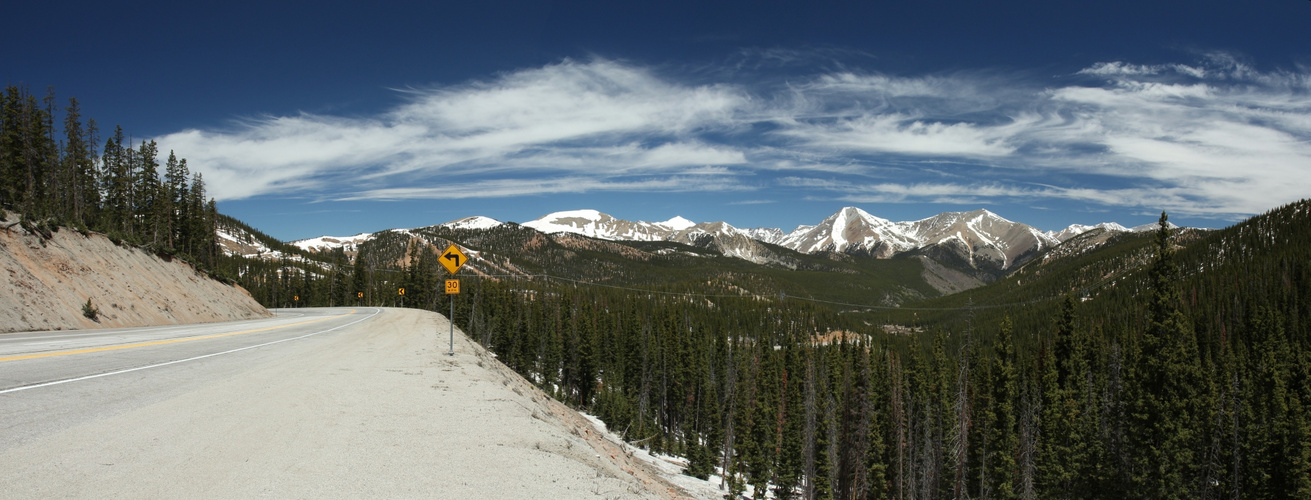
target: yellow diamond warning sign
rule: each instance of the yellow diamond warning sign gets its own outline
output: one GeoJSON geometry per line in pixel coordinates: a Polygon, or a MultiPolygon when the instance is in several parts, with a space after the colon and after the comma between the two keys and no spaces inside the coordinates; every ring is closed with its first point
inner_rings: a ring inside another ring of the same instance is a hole
{"type": "Polygon", "coordinates": [[[441,264],[453,275],[463,266],[467,259],[465,255],[460,250],[456,245],[452,244],[444,251],[440,259],[441,264]]]}

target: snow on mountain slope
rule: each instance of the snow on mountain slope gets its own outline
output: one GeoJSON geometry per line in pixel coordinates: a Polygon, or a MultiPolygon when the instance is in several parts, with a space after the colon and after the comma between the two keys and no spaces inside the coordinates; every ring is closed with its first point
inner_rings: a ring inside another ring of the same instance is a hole
{"type": "MultiPolygon", "coordinates": [[[[1070,238],[1097,229],[1113,232],[1130,231],[1113,222],[1089,226],[1075,224],[1059,231],[1041,231],[1028,225],[1011,221],[984,209],[967,212],[947,212],[916,221],[895,222],[875,216],[857,207],[845,207],[816,225],[802,225],[787,234],[776,228],[738,229],[725,222],[696,223],[679,215],[662,222],[628,221],[591,209],[554,212],[521,225],[548,234],[568,233],[610,241],[671,241],[715,250],[723,255],[758,263],[779,262],[787,259],[762,243],[776,245],[803,253],[832,252],[887,258],[910,251],[920,251],[935,258],[952,260],[994,276],[1070,238]]],[[[349,252],[378,233],[363,233],[346,237],[325,236],[291,243],[307,250],[343,247],[349,252]]],[[[487,217],[475,216],[440,224],[444,228],[478,230],[496,228],[501,222],[487,217]]],[[[1132,230],[1151,230],[1154,224],[1132,230]]]]}
{"type": "Polygon", "coordinates": [[[574,210],[553,213],[521,225],[549,234],[569,233],[613,241],[671,241],[715,250],[726,256],[739,258],[757,263],[763,263],[776,260],[775,256],[748,232],[740,230],[724,222],[695,223],[680,216],[658,223],[622,220],[595,210],[574,210]]]}
{"type": "Polygon", "coordinates": [[[680,216],[675,216],[674,218],[657,224],[677,231],[688,229],[696,225],[696,223],[684,218],[680,216]]]}
{"type": "Polygon", "coordinates": [[[816,225],[803,225],[788,234],[773,228],[742,230],[723,222],[695,224],[681,217],[658,223],[621,220],[595,210],[576,210],[553,213],[522,225],[547,233],[570,233],[614,241],[672,241],[715,249],[726,255],[758,262],[769,259],[768,252],[754,242],[771,243],[803,253],[834,252],[885,258],[906,252],[930,247],[956,255],[970,266],[998,271],[1009,269],[1019,261],[1060,244],[1062,240],[1092,229],[1125,230],[1116,223],[1106,223],[1095,226],[1072,226],[1060,232],[1044,232],[1025,224],[1011,221],[984,209],[967,212],[947,212],[916,221],[895,222],[872,215],[857,207],[845,207],[816,225]]]}
{"type": "Polygon", "coordinates": [[[847,206],[815,226],[801,226],[778,241],[779,245],[804,253],[812,253],[824,251],[865,254],[880,258],[885,258],[915,248],[920,243],[917,239],[906,233],[904,228],[895,223],[872,215],[858,208],[847,206]]]}
{"type": "Polygon", "coordinates": [[[1107,222],[1091,226],[1079,224],[1073,224],[1060,231],[1050,231],[1045,234],[1058,241],[1063,242],[1092,230],[1101,229],[1110,232],[1126,232],[1130,230],[1115,222],[1107,222]]]}
{"type": "Polygon", "coordinates": [[[502,222],[488,217],[480,216],[472,216],[441,224],[441,226],[451,229],[469,229],[476,230],[489,229],[500,226],[502,222]]]}
{"type": "MultiPolygon", "coordinates": [[[[1159,223],[1148,223],[1128,229],[1129,232],[1139,233],[1155,231],[1159,228],[1159,223]]],[[[1177,229],[1180,227],[1171,222],[1167,222],[1167,226],[1171,229],[1177,229]]]]}
{"type": "MultiPolygon", "coordinates": [[[[663,241],[676,230],[662,223],[636,222],[619,219],[595,210],[586,209],[556,212],[521,225],[549,234],[562,233],[572,233],[599,239],[618,241],[663,241]]],[[[677,217],[667,222],[679,227],[685,227],[690,221],[677,217]]]]}
{"type": "Polygon", "coordinates": [[[700,223],[670,235],[666,240],[697,246],[711,248],[726,256],[738,258],[757,263],[764,263],[774,260],[773,251],[769,250],[747,232],[736,228],[725,222],[700,223]]]}
{"type": "Polygon", "coordinates": [[[354,252],[358,247],[358,245],[373,237],[374,233],[361,233],[351,236],[323,236],[290,242],[293,245],[308,251],[320,251],[338,248],[342,248],[349,252],[354,252]]]}
{"type": "Polygon", "coordinates": [[[931,245],[960,245],[959,253],[972,264],[978,265],[977,259],[986,259],[998,264],[1000,269],[1009,269],[1018,258],[1053,247],[1060,243],[1045,233],[1025,224],[1013,222],[984,209],[967,212],[948,212],[917,221],[901,223],[909,233],[921,242],[920,247],[931,245]]]}
{"type": "Polygon", "coordinates": [[[274,260],[287,259],[300,262],[309,262],[303,256],[285,253],[279,250],[271,248],[254,235],[236,227],[226,227],[220,226],[215,231],[216,241],[220,249],[225,255],[274,260]]]}
{"type": "MultiPolygon", "coordinates": [[[[981,265],[985,261],[994,263],[989,266],[1004,270],[1015,264],[1017,260],[1059,244],[1060,240],[1055,233],[1045,233],[1025,224],[1013,222],[984,209],[967,212],[947,212],[916,221],[894,222],[874,216],[856,207],[845,207],[815,226],[802,226],[771,242],[804,253],[828,251],[885,258],[904,252],[932,247],[948,248],[971,265],[981,265]]],[[[1120,227],[1112,222],[1104,227],[1120,227]]],[[[770,233],[761,231],[768,238],[770,233]]]]}
{"type": "Polygon", "coordinates": [[[755,240],[766,243],[778,245],[785,235],[781,229],[775,228],[766,228],[762,227],[758,228],[746,229],[742,230],[747,236],[755,240]]]}

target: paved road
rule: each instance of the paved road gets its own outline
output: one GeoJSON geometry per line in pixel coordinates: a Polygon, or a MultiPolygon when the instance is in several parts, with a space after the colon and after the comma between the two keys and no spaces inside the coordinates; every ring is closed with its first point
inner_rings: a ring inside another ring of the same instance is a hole
{"type": "Polygon", "coordinates": [[[156,327],[76,331],[55,331],[0,334],[0,389],[0,394],[30,390],[50,385],[58,385],[172,364],[177,364],[327,333],[371,318],[379,313],[380,309],[306,309],[274,310],[274,318],[234,322],[156,327]]]}
{"type": "Polygon", "coordinates": [[[0,436],[0,451],[56,431],[146,405],[193,389],[198,385],[283,358],[296,351],[285,343],[305,341],[369,320],[382,311],[376,308],[346,309],[274,309],[274,318],[193,325],[77,331],[24,332],[0,335],[0,410],[4,431],[0,436]],[[240,354],[235,360],[219,358],[240,354]]]}
{"type": "Polygon", "coordinates": [[[645,473],[574,414],[517,377],[457,331],[454,356],[447,356],[449,323],[439,314],[405,309],[280,309],[274,318],[240,322],[139,329],[0,334],[0,498],[90,498],[633,498],[670,497],[668,485],[645,473]]]}

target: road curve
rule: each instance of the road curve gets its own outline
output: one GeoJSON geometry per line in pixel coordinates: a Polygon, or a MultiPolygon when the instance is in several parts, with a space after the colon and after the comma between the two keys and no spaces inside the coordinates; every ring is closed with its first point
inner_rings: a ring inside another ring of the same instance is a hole
{"type": "Polygon", "coordinates": [[[0,469],[6,498],[67,497],[200,498],[295,497],[336,498],[671,498],[680,493],[613,443],[597,435],[584,420],[517,377],[457,331],[454,357],[446,355],[448,322],[436,313],[405,309],[341,308],[280,310],[275,318],[239,322],[138,329],[0,334],[0,469]]]}

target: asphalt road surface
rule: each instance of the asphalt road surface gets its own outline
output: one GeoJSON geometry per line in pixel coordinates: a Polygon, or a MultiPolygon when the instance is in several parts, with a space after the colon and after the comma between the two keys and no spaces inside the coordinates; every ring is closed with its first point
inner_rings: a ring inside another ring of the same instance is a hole
{"type": "Polygon", "coordinates": [[[454,356],[448,356],[448,322],[436,313],[403,309],[337,308],[277,310],[275,318],[227,323],[113,330],[0,334],[0,498],[82,497],[87,498],[670,498],[679,494],[591,431],[580,418],[511,373],[457,330],[454,356]]]}

